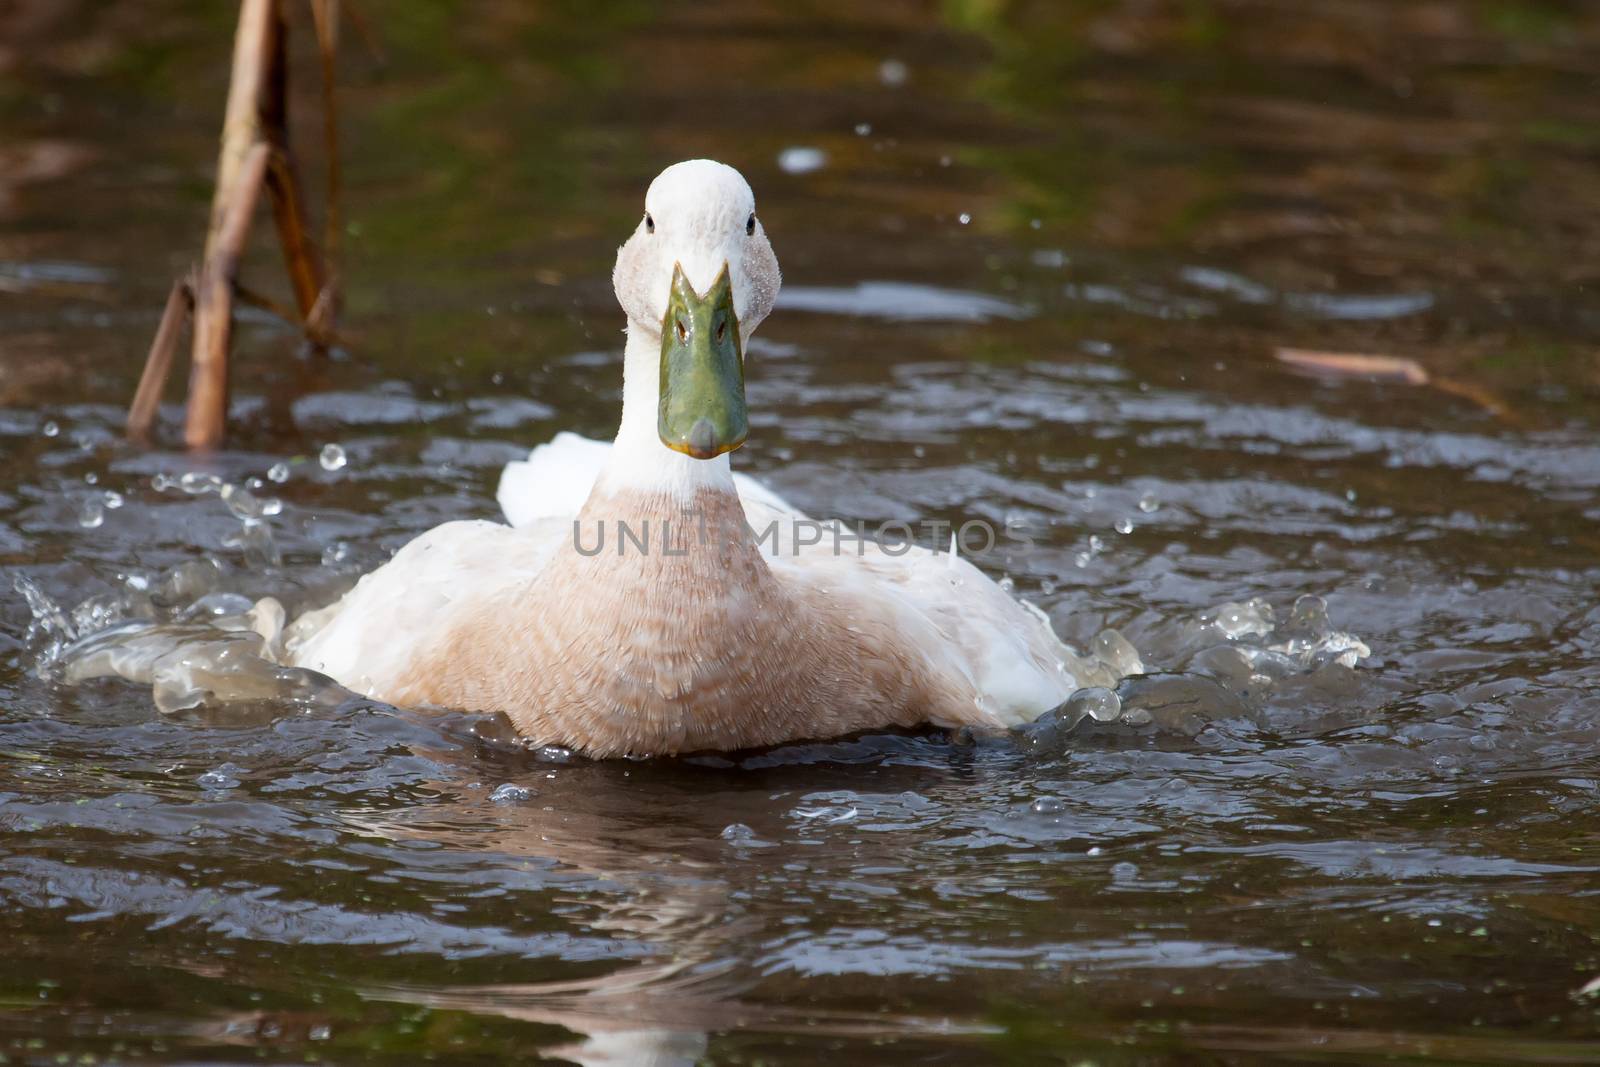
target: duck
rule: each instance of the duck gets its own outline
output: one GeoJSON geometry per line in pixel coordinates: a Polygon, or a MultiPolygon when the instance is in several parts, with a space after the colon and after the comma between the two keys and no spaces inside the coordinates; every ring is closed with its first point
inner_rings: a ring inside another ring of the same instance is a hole
{"type": "Polygon", "coordinates": [[[285,660],[389,705],[504,714],[528,743],[558,745],[593,758],[652,757],[760,748],[893,729],[1005,730],[1066,702],[1099,668],[1058,639],[1044,613],[1012,596],[960,552],[845,535],[840,522],[818,523],[730,463],[749,435],[746,384],[750,338],[775,307],[781,283],[779,266],[747,181],[730,165],[698,158],[668,166],[648,187],[639,224],[618,250],[612,281],[626,321],[620,425],[609,444],[564,431],[504,468],[496,496],[507,521],[453,520],[419,535],[335,602],[298,618],[285,633],[285,660]]]}

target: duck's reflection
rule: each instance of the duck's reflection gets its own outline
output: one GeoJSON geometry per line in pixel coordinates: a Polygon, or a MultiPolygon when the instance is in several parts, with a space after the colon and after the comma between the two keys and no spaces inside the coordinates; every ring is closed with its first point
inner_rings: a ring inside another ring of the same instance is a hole
{"type": "MultiPolygon", "coordinates": [[[[396,840],[424,840],[466,851],[550,859],[620,888],[622,892],[586,894],[580,903],[601,913],[583,921],[587,929],[647,945],[656,955],[595,978],[467,987],[383,986],[363,990],[368,997],[554,1025],[582,1036],[580,1040],[540,1049],[540,1053],[586,1065],[698,1063],[707,1052],[709,1034],[749,1027],[869,1036],[973,1032],[983,1028],[911,1017],[788,1009],[745,1000],[757,977],[744,962],[762,934],[763,920],[746,912],[740,890],[794,859],[788,849],[767,846],[791,836],[785,819],[795,797],[781,798],[754,773],[674,764],[573,764],[551,769],[491,756],[465,773],[490,780],[499,773],[538,792],[526,803],[488,802],[489,785],[480,782],[450,811],[432,808],[349,816],[362,830],[396,840]]],[[[435,784],[441,793],[462,793],[462,781],[435,784]]]]}

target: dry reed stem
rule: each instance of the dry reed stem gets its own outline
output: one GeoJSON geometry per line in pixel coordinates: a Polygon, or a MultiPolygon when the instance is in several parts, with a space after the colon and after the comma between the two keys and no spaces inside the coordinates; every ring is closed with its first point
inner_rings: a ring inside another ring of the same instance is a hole
{"type": "Polygon", "coordinates": [[[324,250],[319,251],[310,235],[305,198],[289,144],[286,27],[281,0],[242,0],[204,257],[198,272],[174,287],[130,410],[127,434],[136,440],[148,440],[186,310],[192,310],[194,326],[184,440],[194,450],[220,446],[226,427],[229,348],[239,265],[263,181],[271,194],[278,234],[299,315],[293,319],[319,349],[332,339],[339,295],[324,253],[339,247],[337,131],[333,88],[340,0],[311,0],[321,63],[325,145],[329,161],[328,203],[324,250]]]}

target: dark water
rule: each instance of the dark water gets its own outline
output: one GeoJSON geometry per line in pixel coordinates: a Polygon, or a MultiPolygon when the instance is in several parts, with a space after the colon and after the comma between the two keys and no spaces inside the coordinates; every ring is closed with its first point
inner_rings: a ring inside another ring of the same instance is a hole
{"type": "MultiPolygon", "coordinates": [[[[199,248],[231,28],[228,8],[56,0],[0,10],[0,1063],[498,1062],[541,1054],[587,1063],[1102,1063],[1304,1061],[1591,1062],[1600,1057],[1600,902],[1600,433],[1600,12],[1584,3],[1269,2],[361,5],[375,41],[346,30],[347,344],[328,362],[301,361],[292,329],[253,311],[240,328],[233,446],[203,469],[282,505],[248,532],[217,496],[159,487],[198,461],[120,443],[120,418],[167,286],[199,248]],[[451,517],[490,517],[499,465],[562,428],[609,435],[619,402],[620,315],[608,290],[609,263],[657,169],[698,154],[737,164],[754,184],[789,285],[752,355],[753,439],[737,458],[809,512],[868,520],[985,518],[1009,533],[981,563],[1044,608],[1075,644],[1117,626],[1155,669],[1220,679],[1183,723],[965,743],[939,735],[855,739],[721,761],[596,765],[507,750],[488,723],[335,700],[245,702],[163,715],[143,687],[105,679],[70,688],[34,669],[50,642],[12,582],[24,577],[91,628],[118,597],[180,610],[205,591],[315,602],[421,530],[451,517]],[[1199,621],[1221,604],[1263,598],[1282,622],[1308,593],[1372,649],[1358,667],[1292,671],[1199,621]],[[1437,385],[1303,377],[1274,360],[1281,347],[1413,357],[1437,385]],[[332,442],[348,460],[330,471],[316,457],[332,442]]],[[[246,280],[279,293],[279,265],[263,224],[246,280]]]]}

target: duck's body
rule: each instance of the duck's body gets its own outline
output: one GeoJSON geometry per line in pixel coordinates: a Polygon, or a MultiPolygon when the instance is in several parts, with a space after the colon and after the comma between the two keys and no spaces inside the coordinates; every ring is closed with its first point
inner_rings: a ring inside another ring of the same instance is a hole
{"type": "MultiPolygon", "coordinates": [[[[811,522],[761,485],[730,472],[720,408],[669,444],[668,377],[660,317],[629,284],[650,271],[656,222],[649,222],[619,254],[616,287],[630,318],[622,426],[613,446],[564,434],[506,470],[498,495],[512,527],[485,522],[446,523],[414,540],[339,603],[298,620],[287,640],[290,659],[388,703],[505,712],[525,736],[603,757],[742,748],[918,723],[1004,727],[1030,719],[1066,699],[1084,679],[1086,666],[1033,614],[965,560],[923,549],[858,542],[811,522]]],[[[758,235],[746,185],[730,169],[701,161],[666,171],[646,200],[654,217],[685,212],[682,189],[658,190],[670,175],[721,185],[729,214],[749,238],[758,235]]],[[[770,307],[778,281],[763,234],[757,247],[712,249],[752,295],[731,321],[745,337],[770,307]]],[[[667,249],[680,275],[698,248],[689,238],[667,249]]],[[[683,226],[687,237],[718,227],[716,213],[683,226]]]]}

